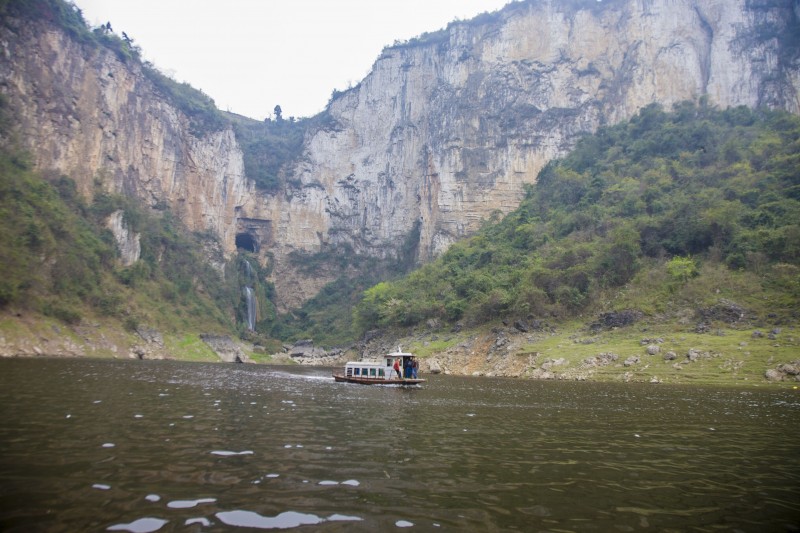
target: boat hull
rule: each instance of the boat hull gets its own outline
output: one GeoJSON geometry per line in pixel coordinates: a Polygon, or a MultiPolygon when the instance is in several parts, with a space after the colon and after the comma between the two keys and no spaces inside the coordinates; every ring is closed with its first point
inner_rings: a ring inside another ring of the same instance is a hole
{"type": "Polygon", "coordinates": [[[355,376],[347,376],[340,374],[332,374],[336,382],[340,382],[353,383],[367,385],[414,385],[423,383],[427,380],[419,378],[408,378],[404,379],[394,378],[389,379],[381,378],[375,378],[355,376]]]}

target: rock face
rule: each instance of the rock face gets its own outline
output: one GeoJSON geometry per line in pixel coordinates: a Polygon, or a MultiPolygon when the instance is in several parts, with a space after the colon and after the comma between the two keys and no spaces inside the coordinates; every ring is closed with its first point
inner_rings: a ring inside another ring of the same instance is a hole
{"type": "Polygon", "coordinates": [[[238,343],[228,336],[212,335],[203,334],[201,338],[217,355],[223,362],[238,363],[249,362],[249,359],[238,343]]]}
{"type": "Polygon", "coordinates": [[[0,21],[0,88],[12,113],[17,136],[29,151],[36,167],[47,175],[67,175],[76,181],[79,191],[90,198],[98,185],[105,191],[137,197],[150,207],[169,206],[192,230],[213,232],[219,236],[229,252],[234,249],[236,227],[235,208],[254,192],[253,186],[244,176],[242,153],[231,130],[227,129],[198,136],[192,133],[188,118],[159,92],[136,61],[123,62],[111,51],[79,42],[63,31],[45,21],[6,17],[0,21]]]}
{"type": "Polygon", "coordinates": [[[132,266],[139,258],[141,253],[140,234],[130,230],[124,220],[124,215],[123,211],[119,210],[112,213],[105,223],[114,236],[120,255],[120,261],[123,266],[132,266]]]}
{"type": "Polygon", "coordinates": [[[263,258],[273,257],[276,291],[283,307],[297,306],[340,272],[300,274],[287,258],[291,251],[317,252],[345,244],[357,253],[388,257],[401,248],[415,251],[418,261],[427,261],[479,227],[482,220],[514,209],[541,168],[552,158],[565,154],[582,134],[633,116],[641,107],[656,101],[668,108],[674,103],[703,96],[716,106],[764,106],[800,112],[800,61],[794,48],[785,45],[799,26],[797,0],[527,0],[407,43],[386,47],[363,82],[331,100],[328,125],[307,134],[299,161],[289,172],[286,189],[272,196],[258,193],[244,175],[242,155],[231,129],[195,135],[186,116],[158,92],[136,64],[121,62],[113,53],[83,45],[44,21],[4,20],[0,26],[0,88],[16,115],[20,133],[38,168],[72,176],[85,196],[91,195],[96,181],[106,190],[137,196],[150,206],[167,205],[193,230],[217,233],[228,255],[236,249],[236,234],[247,233],[263,258]]]}
{"type": "MultiPolygon", "coordinates": [[[[500,12],[471,21],[451,24],[448,29],[410,43],[386,48],[362,83],[334,99],[328,110],[335,125],[308,136],[301,161],[293,170],[296,187],[273,202],[269,215],[274,224],[276,257],[283,257],[287,249],[321,250],[332,244],[347,244],[360,253],[385,256],[412,239],[421,262],[442,253],[451,243],[473,231],[496,211],[506,213],[518,205],[526,185],[534,182],[540,169],[552,158],[565,154],[582,134],[632,116],[641,107],[656,101],[668,108],[674,103],[706,95],[715,106],[770,106],[798,112],[800,79],[797,57],[788,59],[777,38],[766,38],[766,27],[777,36],[798,24],[790,1],[761,2],[758,7],[745,0],[637,0],[589,1],[535,0],[513,4],[500,12]]],[[[277,289],[289,298],[291,288],[277,280],[277,289]]]]}

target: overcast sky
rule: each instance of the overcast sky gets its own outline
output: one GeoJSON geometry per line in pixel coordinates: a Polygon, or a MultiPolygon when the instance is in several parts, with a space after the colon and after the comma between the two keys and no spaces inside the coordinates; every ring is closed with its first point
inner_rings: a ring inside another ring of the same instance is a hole
{"type": "Polygon", "coordinates": [[[496,11],[512,0],[73,0],[92,27],[110,22],[116,34],[124,32],[141,48],[144,58],[177,81],[189,83],[212,97],[219,108],[260,120],[271,114],[276,104],[281,106],[285,118],[311,116],[323,110],[334,89],[343,90],[365,78],[384,46],[442,28],[455,19],[465,20],[484,12],[496,11]]]}

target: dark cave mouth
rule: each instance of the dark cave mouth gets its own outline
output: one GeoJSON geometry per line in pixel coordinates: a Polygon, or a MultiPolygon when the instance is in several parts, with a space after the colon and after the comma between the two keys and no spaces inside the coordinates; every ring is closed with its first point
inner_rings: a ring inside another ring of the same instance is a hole
{"type": "Polygon", "coordinates": [[[236,235],[235,242],[236,248],[240,250],[256,253],[258,252],[258,243],[254,236],[248,233],[239,233],[236,235]]]}

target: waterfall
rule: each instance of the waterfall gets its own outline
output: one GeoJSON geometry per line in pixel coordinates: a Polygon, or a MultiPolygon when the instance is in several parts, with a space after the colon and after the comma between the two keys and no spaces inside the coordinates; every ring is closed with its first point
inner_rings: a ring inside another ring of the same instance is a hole
{"type": "Polygon", "coordinates": [[[252,281],[254,276],[253,275],[253,270],[252,266],[249,262],[249,261],[245,259],[244,262],[245,268],[244,266],[246,276],[248,281],[252,281]]]}
{"type": "Polygon", "coordinates": [[[255,330],[256,314],[256,300],[255,293],[252,287],[246,286],[244,289],[244,296],[246,301],[247,313],[247,324],[248,330],[253,331],[255,330]]]}
{"type": "Polygon", "coordinates": [[[250,332],[255,330],[257,307],[257,301],[253,287],[256,281],[256,277],[252,266],[247,259],[242,258],[243,262],[244,278],[243,296],[245,300],[247,312],[246,318],[247,328],[250,332]]]}

